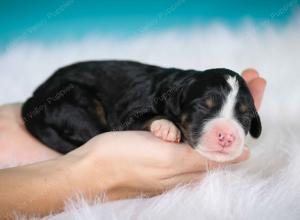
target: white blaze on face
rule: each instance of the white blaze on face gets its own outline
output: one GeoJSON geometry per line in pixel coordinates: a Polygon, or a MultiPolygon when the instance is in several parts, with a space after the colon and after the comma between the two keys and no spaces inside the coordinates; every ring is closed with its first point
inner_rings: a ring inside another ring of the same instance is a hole
{"type": "Polygon", "coordinates": [[[239,89],[239,85],[237,79],[234,77],[229,76],[227,80],[226,80],[231,89],[227,96],[225,101],[218,115],[214,118],[207,121],[203,129],[203,133],[196,148],[200,153],[209,159],[217,161],[227,161],[232,160],[238,157],[242,152],[244,144],[245,133],[242,127],[239,122],[235,119],[234,114],[237,97],[239,89]]]}
{"type": "Polygon", "coordinates": [[[236,103],[237,93],[238,95],[239,86],[238,82],[235,77],[231,77],[231,76],[227,79],[227,83],[230,85],[231,89],[221,110],[219,117],[230,119],[234,119],[234,108],[236,103]]]}

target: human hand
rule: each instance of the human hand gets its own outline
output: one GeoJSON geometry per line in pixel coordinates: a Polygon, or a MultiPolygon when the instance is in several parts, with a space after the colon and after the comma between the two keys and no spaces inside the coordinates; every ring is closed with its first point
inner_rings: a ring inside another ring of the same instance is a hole
{"type": "Polygon", "coordinates": [[[247,148],[244,149],[244,153],[238,158],[232,161],[225,163],[219,163],[209,160],[198,153],[187,144],[166,142],[156,137],[149,132],[141,131],[124,131],[120,132],[109,132],[95,137],[84,145],[69,153],[68,156],[77,158],[73,161],[80,161],[74,167],[74,175],[78,176],[76,183],[78,184],[80,191],[92,195],[105,191],[110,200],[128,198],[138,196],[142,194],[149,196],[156,195],[179,184],[184,184],[196,181],[204,177],[207,170],[239,162],[247,159],[249,155],[247,148]]]}

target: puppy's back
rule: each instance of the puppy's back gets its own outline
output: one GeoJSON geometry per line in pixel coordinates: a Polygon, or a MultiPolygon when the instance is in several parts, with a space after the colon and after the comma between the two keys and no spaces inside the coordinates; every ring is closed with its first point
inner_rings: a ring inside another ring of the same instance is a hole
{"type": "Polygon", "coordinates": [[[156,74],[162,72],[163,68],[130,61],[91,61],[73,64],[62,68],[58,70],[48,79],[43,84],[37,88],[32,97],[25,102],[22,108],[22,114],[26,127],[30,133],[41,141],[46,145],[62,153],[66,153],[83,144],[96,135],[110,130],[110,124],[105,121],[105,113],[114,112],[117,101],[123,99],[135,83],[135,85],[141,84],[146,98],[147,94],[144,84],[154,79],[156,74]]]}

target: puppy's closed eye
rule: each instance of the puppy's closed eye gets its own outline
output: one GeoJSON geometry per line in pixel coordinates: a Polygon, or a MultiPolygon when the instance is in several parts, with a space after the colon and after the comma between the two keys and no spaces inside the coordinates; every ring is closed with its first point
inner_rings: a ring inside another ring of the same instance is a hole
{"type": "Polygon", "coordinates": [[[205,112],[208,112],[215,108],[218,104],[217,105],[218,101],[218,97],[214,96],[210,96],[200,99],[198,99],[193,102],[193,107],[194,105],[195,109],[205,112]]]}

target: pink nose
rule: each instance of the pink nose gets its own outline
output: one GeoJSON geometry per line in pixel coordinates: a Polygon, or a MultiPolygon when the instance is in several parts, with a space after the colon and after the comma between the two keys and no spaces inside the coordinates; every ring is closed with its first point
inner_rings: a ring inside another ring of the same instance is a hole
{"type": "Polygon", "coordinates": [[[218,132],[218,143],[221,147],[225,148],[226,147],[230,147],[235,140],[235,136],[233,134],[220,132],[219,134],[218,132]]]}

